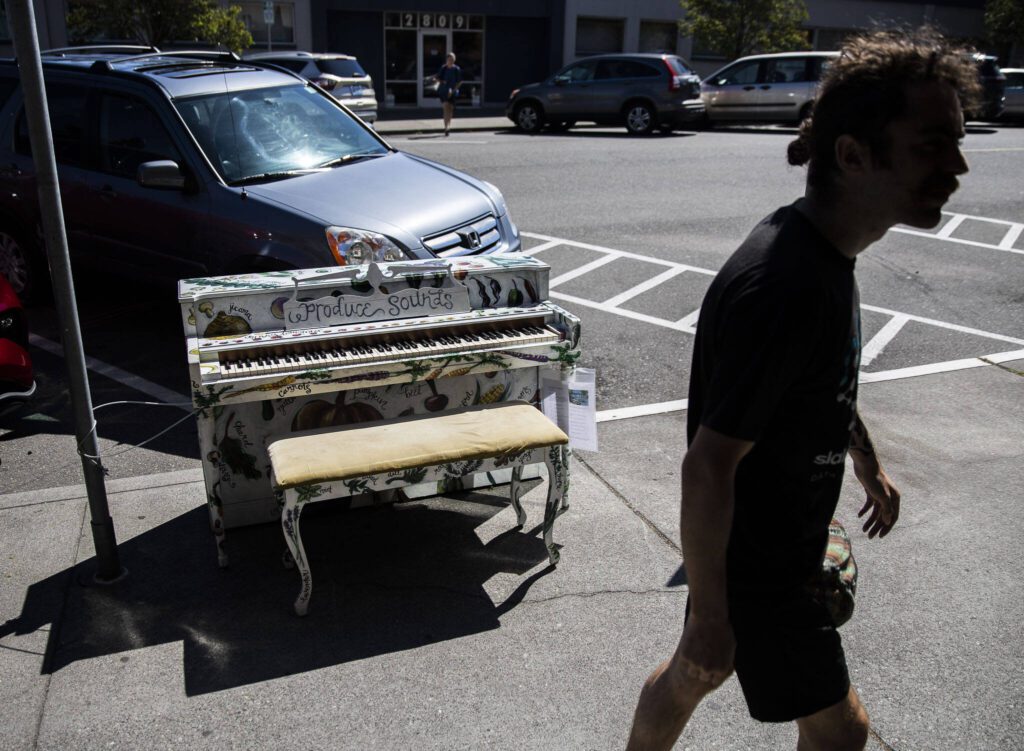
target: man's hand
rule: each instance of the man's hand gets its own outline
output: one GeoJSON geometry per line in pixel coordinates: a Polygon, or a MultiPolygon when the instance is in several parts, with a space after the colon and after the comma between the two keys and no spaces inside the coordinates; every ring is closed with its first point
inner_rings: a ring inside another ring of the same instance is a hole
{"type": "Polygon", "coordinates": [[[735,638],[731,626],[727,620],[713,619],[704,619],[695,612],[690,614],[683,632],[676,658],[679,663],[678,667],[687,675],[701,684],[706,684],[707,691],[717,688],[730,676],[733,670],[735,651],[735,638]]]}
{"type": "Polygon", "coordinates": [[[867,533],[870,539],[878,535],[880,539],[886,536],[898,520],[900,507],[900,493],[893,485],[873,454],[868,455],[852,450],[855,475],[866,491],[866,501],[857,517],[862,517],[870,511],[869,515],[863,526],[863,531],[867,533]]]}

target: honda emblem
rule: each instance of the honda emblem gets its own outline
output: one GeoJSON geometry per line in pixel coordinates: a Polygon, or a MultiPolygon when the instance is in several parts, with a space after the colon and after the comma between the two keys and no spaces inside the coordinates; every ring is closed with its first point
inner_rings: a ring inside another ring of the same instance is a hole
{"type": "Polygon", "coordinates": [[[474,229],[469,229],[458,233],[464,245],[470,249],[478,249],[481,245],[481,241],[479,233],[474,229]]]}

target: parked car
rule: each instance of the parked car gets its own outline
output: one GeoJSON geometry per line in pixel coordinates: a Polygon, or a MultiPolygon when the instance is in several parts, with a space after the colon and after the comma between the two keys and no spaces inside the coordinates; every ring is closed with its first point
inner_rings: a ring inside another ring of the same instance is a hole
{"type": "Polygon", "coordinates": [[[977,109],[965,112],[965,119],[972,120],[992,121],[998,119],[1003,111],[1006,79],[998,64],[998,59],[992,55],[976,53],[972,57],[978,72],[978,76],[981,87],[981,101],[977,109]]]}
{"type": "Polygon", "coordinates": [[[1005,119],[1024,118],[1024,69],[1005,68],[1001,70],[1005,77],[1004,110],[1002,116],[1005,119]]]}
{"type": "Polygon", "coordinates": [[[28,330],[26,317],[18,297],[4,275],[0,273],[0,405],[10,401],[26,399],[32,396],[36,389],[31,360],[28,350],[28,330]]]}
{"type": "MultiPolygon", "coordinates": [[[[176,279],[216,274],[497,252],[518,252],[522,243],[498,188],[441,164],[395,150],[333,99],[293,73],[256,66],[227,53],[166,53],[123,54],[114,50],[44,53],[43,62],[71,261],[149,277],[176,279]]],[[[36,184],[17,66],[11,59],[0,60],[0,263],[23,302],[34,296],[46,274],[39,243],[36,184]]]]}
{"type": "Polygon", "coordinates": [[[741,58],[707,76],[701,84],[701,94],[710,123],[751,121],[797,123],[806,118],[811,111],[820,79],[830,60],[838,56],[838,51],[800,52],[755,55],[741,58]]]}
{"type": "Polygon", "coordinates": [[[543,82],[529,84],[512,91],[506,107],[506,115],[522,132],[535,133],[546,125],[553,130],[566,130],[582,120],[606,124],[623,124],[631,134],[641,135],[650,133],[657,128],[665,131],[701,121],[705,112],[699,93],[699,77],[681,57],[664,54],[612,54],[584,58],[563,68],[543,82]]]}
{"type": "Polygon", "coordinates": [[[371,77],[361,67],[357,58],[348,55],[331,53],[314,53],[298,51],[248,53],[244,59],[261,63],[268,63],[281,66],[315,83],[328,92],[367,123],[373,124],[377,118],[378,105],[371,77]]]}

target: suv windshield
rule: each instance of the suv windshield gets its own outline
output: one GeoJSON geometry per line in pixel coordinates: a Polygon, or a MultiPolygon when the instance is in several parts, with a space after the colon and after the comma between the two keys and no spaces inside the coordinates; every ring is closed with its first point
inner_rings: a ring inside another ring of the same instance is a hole
{"type": "Polygon", "coordinates": [[[210,161],[227,183],[235,183],[274,179],[343,163],[359,157],[387,154],[389,150],[331,101],[308,86],[289,85],[278,87],[215,94],[177,100],[174,104],[210,161]]]}

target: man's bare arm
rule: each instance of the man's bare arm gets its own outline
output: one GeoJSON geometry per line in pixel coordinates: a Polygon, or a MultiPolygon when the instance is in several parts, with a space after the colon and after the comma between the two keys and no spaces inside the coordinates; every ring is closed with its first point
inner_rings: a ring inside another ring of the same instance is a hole
{"type": "Polygon", "coordinates": [[[850,440],[850,455],[854,465],[855,474],[866,492],[866,501],[857,516],[862,516],[871,511],[863,526],[863,530],[870,538],[886,536],[898,520],[900,507],[900,493],[891,482],[880,464],[868,431],[857,412],[850,440]]]}
{"type": "Polygon", "coordinates": [[[752,442],[737,440],[701,425],[690,446],[682,467],[681,539],[690,593],[690,616],[680,646],[680,656],[703,671],[715,674],[714,684],[724,680],[731,668],[734,644],[728,620],[726,593],[726,554],[734,508],[734,484],[736,469],[741,459],[753,446],[752,442]]]}

